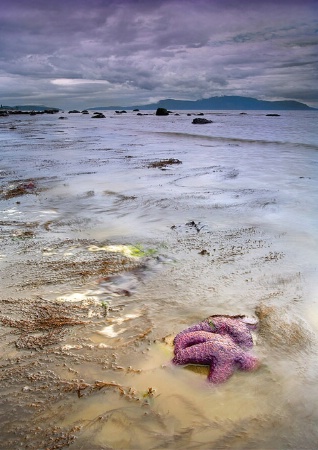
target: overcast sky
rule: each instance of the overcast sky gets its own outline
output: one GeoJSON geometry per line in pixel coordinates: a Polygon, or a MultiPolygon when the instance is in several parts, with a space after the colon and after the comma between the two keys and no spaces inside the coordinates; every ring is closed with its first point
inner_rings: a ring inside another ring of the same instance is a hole
{"type": "Polygon", "coordinates": [[[242,95],[267,100],[293,99],[318,108],[318,0],[114,0],[0,0],[0,102],[5,105],[40,104],[64,108],[82,108],[99,106],[144,104],[166,98],[194,100],[213,96],[242,95]]]}

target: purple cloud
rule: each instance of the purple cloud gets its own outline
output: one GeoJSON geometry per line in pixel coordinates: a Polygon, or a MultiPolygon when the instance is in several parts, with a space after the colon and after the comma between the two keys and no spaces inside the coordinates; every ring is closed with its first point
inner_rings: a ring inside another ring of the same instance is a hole
{"type": "Polygon", "coordinates": [[[33,103],[40,100],[48,105],[64,107],[90,107],[99,104],[120,104],[124,105],[146,103],[151,99],[169,97],[192,100],[215,95],[246,95],[269,100],[294,99],[318,107],[317,70],[317,2],[313,0],[293,1],[232,1],[228,0],[166,1],[93,0],[89,2],[76,0],[45,2],[41,0],[2,0],[0,16],[0,96],[2,104],[33,103]]]}

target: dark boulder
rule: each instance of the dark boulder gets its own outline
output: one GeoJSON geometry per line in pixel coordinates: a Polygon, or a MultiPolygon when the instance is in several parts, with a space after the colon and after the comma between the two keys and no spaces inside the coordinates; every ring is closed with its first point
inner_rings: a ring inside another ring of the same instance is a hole
{"type": "Polygon", "coordinates": [[[169,115],[169,111],[167,109],[163,108],[158,108],[156,111],[156,115],[159,116],[167,116],[169,115]]]}
{"type": "Polygon", "coordinates": [[[71,110],[70,109],[69,114],[72,113],[80,113],[80,111],[76,110],[71,110]]]}
{"type": "Polygon", "coordinates": [[[195,118],[194,120],[193,118],[192,124],[205,124],[212,123],[212,121],[204,118],[195,118]]]}
{"type": "Polygon", "coordinates": [[[91,117],[94,118],[105,118],[105,115],[102,113],[93,113],[95,114],[91,117]]]}
{"type": "Polygon", "coordinates": [[[45,114],[54,114],[59,112],[59,109],[55,108],[50,108],[52,109],[46,109],[42,112],[45,114]]]}
{"type": "Polygon", "coordinates": [[[266,116],[270,116],[277,117],[281,115],[279,114],[269,113],[271,114],[266,114],[266,116]]]}

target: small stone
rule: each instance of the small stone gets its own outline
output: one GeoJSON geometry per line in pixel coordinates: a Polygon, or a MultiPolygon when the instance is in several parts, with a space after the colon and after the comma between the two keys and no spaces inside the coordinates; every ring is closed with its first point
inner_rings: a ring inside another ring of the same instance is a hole
{"type": "Polygon", "coordinates": [[[32,388],[28,386],[25,386],[22,388],[22,392],[29,392],[33,389],[32,388]]]}

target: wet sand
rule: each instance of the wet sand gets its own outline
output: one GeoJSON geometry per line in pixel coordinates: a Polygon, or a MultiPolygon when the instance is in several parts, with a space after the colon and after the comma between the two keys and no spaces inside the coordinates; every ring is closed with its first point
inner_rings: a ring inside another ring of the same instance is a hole
{"type": "MultiPolygon", "coordinates": [[[[80,117],[59,123],[51,117],[37,122],[17,124],[16,152],[2,162],[0,198],[3,212],[1,219],[1,272],[2,286],[0,301],[1,340],[1,422],[2,448],[55,449],[156,449],[226,448],[231,449],[312,449],[317,441],[316,421],[317,381],[317,307],[315,303],[315,259],[317,242],[314,234],[310,234],[311,217],[302,215],[307,226],[299,227],[296,220],[285,220],[299,201],[293,199],[294,192],[309,193],[312,189],[309,157],[303,164],[307,178],[292,177],[293,167],[282,174],[283,160],[279,163],[280,179],[269,171],[276,149],[264,156],[265,171],[252,177],[258,164],[247,155],[243,164],[236,147],[213,144],[212,149],[198,137],[186,138],[154,133],[147,136],[147,143],[127,122],[123,131],[119,119],[108,125],[79,124],[80,117]],[[211,314],[245,314],[259,320],[259,327],[254,333],[254,354],[261,359],[261,367],[254,373],[236,372],[224,385],[214,386],[206,381],[207,369],[200,367],[176,367],[171,364],[174,335],[211,314]],[[46,141],[45,149],[35,146],[40,137],[46,141]],[[194,160],[190,153],[194,147],[200,150],[194,160]]],[[[245,151],[253,155],[253,145],[245,145],[245,151]]]]}

